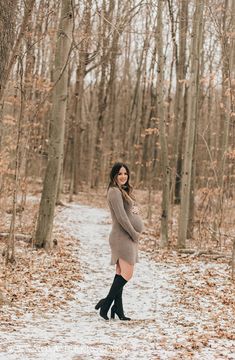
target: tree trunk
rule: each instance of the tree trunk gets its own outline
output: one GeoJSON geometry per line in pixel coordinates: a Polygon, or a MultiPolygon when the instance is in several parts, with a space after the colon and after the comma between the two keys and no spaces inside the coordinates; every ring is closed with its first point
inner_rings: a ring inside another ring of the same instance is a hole
{"type": "Polygon", "coordinates": [[[72,175],[74,178],[72,182],[73,186],[72,190],[74,194],[78,193],[79,184],[81,184],[81,177],[82,171],[86,165],[85,166],[83,147],[83,141],[84,133],[86,125],[82,110],[83,104],[84,81],[86,74],[86,66],[88,62],[88,52],[91,35],[91,14],[92,2],[91,0],[87,0],[82,17],[83,21],[82,27],[84,35],[79,48],[79,62],[76,73],[76,85],[74,97],[75,104],[74,125],[74,132],[73,136],[74,140],[73,159],[74,164],[72,169],[73,173],[72,175]]]}
{"type": "Polygon", "coordinates": [[[220,227],[224,216],[223,207],[224,198],[225,178],[225,172],[228,146],[229,144],[229,136],[231,116],[233,109],[234,100],[232,100],[232,82],[233,64],[234,44],[233,35],[229,39],[229,33],[234,35],[235,29],[234,1],[226,0],[224,4],[222,24],[223,31],[222,36],[222,52],[223,56],[222,61],[222,89],[221,110],[222,130],[221,147],[219,156],[218,189],[218,195],[215,207],[215,210],[213,226],[213,234],[214,240],[217,240],[220,244],[220,234],[219,239],[215,237],[219,232],[220,227]],[[231,28],[229,28],[229,22],[228,20],[231,15],[231,28]]]}
{"type": "Polygon", "coordinates": [[[14,41],[15,29],[15,25],[16,21],[15,14],[18,0],[6,0],[0,2],[0,92],[2,93],[6,80],[6,69],[8,65],[10,54],[14,41]]]}
{"type": "Polygon", "coordinates": [[[178,248],[184,248],[186,244],[187,231],[189,215],[189,210],[192,170],[193,152],[195,144],[196,120],[197,122],[198,105],[197,100],[198,98],[199,86],[200,53],[202,45],[202,26],[204,5],[203,1],[199,2],[195,0],[195,10],[193,18],[192,40],[191,45],[191,62],[190,73],[189,94],[187,118],[186,133],[186,141],[184,159],[182,183],[181,203],[179,219],[178,238],[178,248]]]}
{"type": "Polygon", "coordinates": [[[163,44],[162,27],[163,29],[162,18],[164,0],[159,0],[158,4],[157,17],[157,25],[156,38],[157,44],[158,64],[157,93],[157,104],[159,120],[160,134],[161,153],[162,175],[162,203],[161,226],[161,248],[168,246],[168,228],[169,206],[169,169],[168,150],[166,136],[165,118],[164,109],[164,94],[163,90],[164,86],[164,63],[163,44]]]}
{"type": "Polygon", "coordinates": [[[7,82],[8,76],[7,77],[8,70],[7,72],[11,52],[14,41],[15,30],[16,22],[16,11],[18,0],[6,0],[0,2],[0,147],[1,149],[2,137],[2,126],[3,102],[2,102],[4,90],[7,82]]]}
{"type": "Polygon", "coordinates": [[[183,143],[182,138],[184,138],[185,123],[184,122],[184,95],[186,72],[186,45],[188,22],[188,0],[180,0],[179,25],[179,54],[176,60],[176,90],[174,107],[175,123],[173,150],[173,154],[175,162],[176,174],[172,174],[175,178],[175,182],[173,178],[173,185],[175,189],[175,203],[180,204],[181,175],[182,169],[182,161],[183,143]]]}
{"type": "Polygon", "coordinates": [[[70,54],[72,33],[73,21],[71,0],[64,0],[62,3],[61,16],[58,30],[55,59],[55,64],[54,79],[56,82],[53,91],[53,103],[50,126],[49,149],[49,157],[43,186],[43,190],[41,199],[35,239],[35,246],[38,248],[43,247],[48,248],[52,248],[52,231],[55,206],[60,173],[63,155],[64,133],[64,128],[66,111],[67,97],[68,73],[68,68],[67,64],[70,54]]]}
{"type": "MultiPolygon", "coordinates": [[[[5,18],[3,22],[4,26],[4,31],[0,31],[3,34],[5,34],[4,39],[5,37],[6,42],[9,41],[5,49],[5,53],[4,58],[8,60],[8,62],[3,63],[4,68],[5,66],[4,72],[0,67],[0,74],[2,74],[2,80],[0,77],[0,103],[1,103],[4,90],[12,68],[14,64],[16,59],[16,55],[22,39],[25,31],[34,6],[35,0],[29,0],[25,1],[25,11],[24,16],[19,34],[16,40],[14,47],[12,48],[14,38],[11,37],[14,36],[14,30],[15,8],[16,10],[18,0],[11,1],[7,0],[1,2],[0,12],[5,18]],[[10,58],[8,59],[8,54],[12,49],[10,58]],[[10,29],[10,30],[6,32],[6,29],[10,29]],[[9,12],[7,16],[8,10],[9,12]]],[[[3,49],[3,55],[4,53],[4,47],[3,49]]],[[[2,46],[2,40],[1,42],[2,46]]]]}
{"type": "Polygon", "coordinates": [[[99,85],[98,96],[97,94],[98,100],[97,129],[95,139],[95,148],[94,171],[94,176],[92,186],[98,188],[102,175],[104,171],[104,154],[105,146],[104,142],[105,132],[105,111],[107,107],[107,88],[106,84],[107,80],[107,71],[108,65],[107,58],[109,42],[109,38],[107,35],[107,31],[110,31],[110,25],[113,21],[113,16],[115,5],[115,1],[110,1],[108,10],[106,10],[106,2],[107,1],[103,0],[102,7],[102,13],[107,21],[103,21],[102,28],[102,35],[101,40],[102,44],[101,67],[101,72],[99,85]]]}

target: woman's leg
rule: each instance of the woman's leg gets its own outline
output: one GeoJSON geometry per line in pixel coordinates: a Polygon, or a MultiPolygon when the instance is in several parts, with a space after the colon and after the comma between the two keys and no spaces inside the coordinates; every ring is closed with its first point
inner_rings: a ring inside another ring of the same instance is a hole
{"type": "Polygon", "coordinates": [[[94,308],[98,310],[100,307],[100,316],[104,318],[106,320],[108,320],[107,314],[112,303],[115,299],[117,295],[118,295],[120,291],[127,282],[124,277],[120,276],[122,275],[115,274],[115,276],[112,284],[108,294],[107,294],[106,298],[100,300],[94,308]]]}
{"type": "MultiPolygon", "coordinates": [[[[108,294],[105,298],[100,300],[95,307],[97,311],[100,307],[100,314],[104,319],[108,320],[107,313],[113,301],[117,296],[119,297],[123,295],[121,293],[124,286],[131,278],[133,274],[133,272],[134,266],[119,258],[116,270],[119,271],[119,266],[121,270],[121,274],[117,274],[115,275],[113,283],[108,294]]],[[[130,320],[130,318],[126,318],[123,313],[123,308],[121,314],[119,311],[120,317],[123,320],[130,320]]]]}
{"type": "Polygon", "coordinates": [[[116,265],[116,273],[117,275],[121,275],[121,269],[119,264],[119,260],[118,258],[116,265]]]}
{"type": "MultiPolygon", "coordinates": [[[[127,281],[132,277],[133,271],[134,266],[129,264],[125,261],[122,259],[118,259],[116,267],[116,277],[121,277],[127,281]]],[[[117,294],[114,300],[114,304],[111,310],[111,318],[115,318],[115,313],[118,315],[121,320],[131,320],[130,318],[125,316],[123,308],[122,296],[123,288],[123,286],[117,294]]]]}
{"type": "Polygon", "coordinates": [[[134,269],[134,265],[129,264],[129,263],[124,260],[120,258],[119,257],[118,263],[121,270],[120,276],[121,275],[125,280],[129,281],[132,277],[134,269]]]}

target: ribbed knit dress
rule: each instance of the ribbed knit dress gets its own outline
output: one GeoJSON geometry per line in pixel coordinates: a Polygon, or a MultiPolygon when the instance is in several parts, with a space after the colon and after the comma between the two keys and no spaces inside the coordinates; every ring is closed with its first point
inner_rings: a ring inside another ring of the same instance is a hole
{"type": "Polygon", "coordinates": [[[118,259],[121,258],[130,264],[135,264],[138,260],[138,242],[140,235],[144,228],[142,220],[140,216],[131,212],[133,204],[128,203],[123,197],[121,192],[118,187],[110,187],[108,191],[107,196],[108,204],[110,209],[112,220],[112,228],[111,232],[109,236],[109,242],[111,250],[111,260],[110,264],[112,265],[116,264],[118,259]]]}

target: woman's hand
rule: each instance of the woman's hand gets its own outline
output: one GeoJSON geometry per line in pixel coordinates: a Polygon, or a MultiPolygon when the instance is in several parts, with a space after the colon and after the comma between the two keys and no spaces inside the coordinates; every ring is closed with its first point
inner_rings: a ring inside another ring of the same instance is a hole
{"type": "Polygon", "coordinates": [[[139,207],[137,205],[133,205],[131,211],[134,215],[135,214],[139,215],[140,213],[139,207]]]}

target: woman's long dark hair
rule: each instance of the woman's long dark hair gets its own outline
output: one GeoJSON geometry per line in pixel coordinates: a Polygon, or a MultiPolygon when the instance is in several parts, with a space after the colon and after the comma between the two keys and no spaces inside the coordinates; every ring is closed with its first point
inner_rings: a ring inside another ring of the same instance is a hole
{"type": "Polygon", "coordinates": [[[116,162],[113,166],[110,173],[110,181],[108,186],[108,190],[111,187],[118,187],[122,193],[124,199],[130,202],[130,198],[134,200],[135,200],[134,196],[132,195],[133,187],[130,183],[129,178],[130,180],[130,172],[128,166],[124,163],[120,162],[116,162]],[[128,177],[127,181],[124,185],[120,186],[117,181],[117,177],[119,173],[119,172],[122,167],[124,167],[126,170],[128,177]]]}

